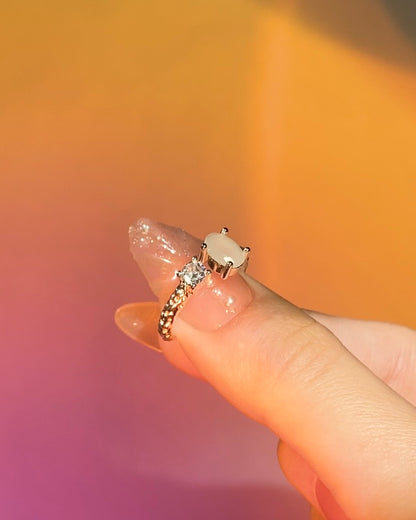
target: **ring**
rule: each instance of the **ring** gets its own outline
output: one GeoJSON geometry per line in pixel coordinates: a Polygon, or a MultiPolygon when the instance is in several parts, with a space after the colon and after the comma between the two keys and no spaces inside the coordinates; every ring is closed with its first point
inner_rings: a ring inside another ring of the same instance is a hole
{"type": "Polygon", "coordinates": [[[228,229],[224,226],[220,233],[211,233],[206,236],[204,241],[201,245],[198,257],[194,256],[180,271],[176,271],[176,275],[180,280],[180,282],[168,299],[161,312],[158,327],[158,331],[164,341],[169,341],[173,338],[171,331],[176,314],[181,310],[189,296],[193,294],[194,289],[209,276],[215,273],[221,276],[224,280],[240,271],[245,271],[247,267],[249,258],[250,248],[240,246],[228,236],[228,229]]]}

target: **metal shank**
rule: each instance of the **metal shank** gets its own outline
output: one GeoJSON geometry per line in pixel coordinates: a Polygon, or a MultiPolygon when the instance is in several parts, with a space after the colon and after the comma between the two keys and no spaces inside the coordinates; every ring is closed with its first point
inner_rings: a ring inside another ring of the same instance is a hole
{"type": "Polygon", "coordinates": [[[183,306],[188,297],[192,294],[193,291],[191,286],[182,281],[172,293],[167,302],[162,309],[158,326],[158,330],[163,340],[170,341],[172,338],[171,330],[174,319],[177,313],[183,306]]]}

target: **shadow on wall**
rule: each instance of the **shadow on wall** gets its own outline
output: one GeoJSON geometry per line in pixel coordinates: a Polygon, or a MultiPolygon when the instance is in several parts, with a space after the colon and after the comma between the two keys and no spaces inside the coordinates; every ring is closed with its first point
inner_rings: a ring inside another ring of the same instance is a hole
{"type": "Polygon", "coordinates": [[[352,2],[348,0],[259,0],[277,8],[288,8],[306,23],[337,38],[357,47],[365,52],[374,54],[381,58],[406,67],[416,68],[416,0],[365,0],[357,2],[352,2]],[[403,35],[403,39],[395,37],[390,24],[386,23],[386,12],[396,26],[403,35]]]}
{"type": "Polygon", "coordinates": [[[414,0],[382,0],[382,3],[391,14],[396,21],[398,22],[399,26],[403,31],[411,40],[414,46],[416,46],[416,4],[414,0]]]}

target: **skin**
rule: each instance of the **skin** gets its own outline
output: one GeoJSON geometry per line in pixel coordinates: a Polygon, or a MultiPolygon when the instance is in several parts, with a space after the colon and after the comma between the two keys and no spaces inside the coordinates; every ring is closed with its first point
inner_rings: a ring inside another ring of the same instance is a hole
{"type": "MultiPolygon", "coordinates": [[[[215,283],[194,293],[174,321],[174,341],[165,342],[154,332],[160,303],[139,303],[121,307],[116,314],[116,321],[122,330],[135,339],[162,351],[168,361],[191,376],[204,379],[237,408],[253,419],[269,427],[279,438],[277,458],[286,477],[311,504],[311,519],[391,520],[416,519],[416,332],[403,326],[335,317],[300,309],[245,274],[228,280],[214,279],[215,283]]],[[[185,264],[180,254],[167,255],[163,260],[163,275],[157,268],[160,251],[155,255],[154,245],[131,251],[163,304],[177,282],[165,265],[169,261],[174,272],[185,264]]],[[[184,246],[178,230],[150,222],[147,228],[157,236],[162,235],[179,249],[184,246]]],[[[197,251],[200,241],[187,236],[187,246],[197,251]]]]}

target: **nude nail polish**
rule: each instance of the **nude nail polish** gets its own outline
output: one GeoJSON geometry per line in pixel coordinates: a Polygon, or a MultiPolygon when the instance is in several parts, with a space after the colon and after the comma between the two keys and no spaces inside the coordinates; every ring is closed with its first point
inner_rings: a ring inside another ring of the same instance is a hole
{"type": "Polygon", "coordinates": [[[121,331],[134,340],[156,351],[161,352],[159,345],[159,336],[157,332],[157,326],[160,310],[158,302],[139,302],[124,305],[116,310],[114,319],[121,331]]]}
{"type": "Polygon", "coordinates": [[[253,298],[251,290],[245,280],[238,274],[231,277],[226,280],[222,280],[217,274],[213,273],[195,291],[193,295],[189,298],[181,312],[178,315],[177,319],[182,320],[196,329],[210,331],[215,330],[225,325],[241,312],[245,308],[249,305],[253,298]]]}
{"type": "Polygon", "coordinates": [[[181,229],[153,221],[147,218],[139,218],[129,229],[130,250],[134,258],[148,282],[155,295],[161,298],[165,296],[175,283],[176,279],[175,271],[183,265],[199,246],[199,240],[181,229]]]}
{"type": "MultiPolygon", "coordinates": [[[[181,229],[154,222],[149,219],[141,218],[129,229],[130,247],[133,256],[153,291],[159,298],[162,306],[179,282],[175,272],[181,269],[193,256],[198,254],[201,244],[201,240],[195,238],[181,229]]],[[[224,280],[218,273],[213,273],[195,288],[193,293],[186,301],[183,307],[178,313],[175,321],[181,319],[196,328],[206,330],[214,330],[226,324],[252,301],[252,293],[246,281],[237,273],[224,280]]]]}

